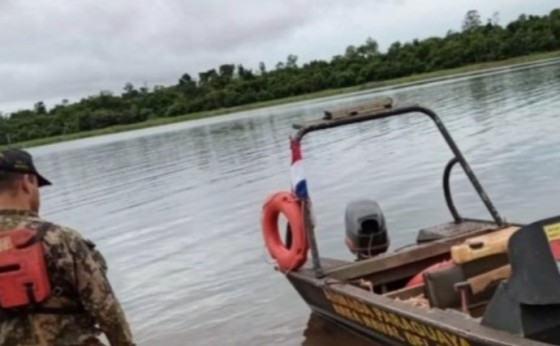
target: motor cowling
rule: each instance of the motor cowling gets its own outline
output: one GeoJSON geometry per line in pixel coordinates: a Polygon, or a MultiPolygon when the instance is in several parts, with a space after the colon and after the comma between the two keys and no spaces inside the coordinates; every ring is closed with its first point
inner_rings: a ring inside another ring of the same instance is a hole
{"type": "Polygon", "coordinates": [[[345,212],[345,217],[346,237],[345,242],[350,251],[357,256],[358,260],[376,256],[387,251],[390,243],[384,216],[378,203],[372,200],[366,199],[361,199],[349,202],[345,212]]]}

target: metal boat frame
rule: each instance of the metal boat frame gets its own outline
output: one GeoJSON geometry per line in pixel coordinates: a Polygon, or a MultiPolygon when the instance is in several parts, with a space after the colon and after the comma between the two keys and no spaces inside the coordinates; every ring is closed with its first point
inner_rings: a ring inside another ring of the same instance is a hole
{"type": "MultiPolygon", "coordinates": [[[[446,203],[455,223],[460,224],[463,220],[456,209],[452,199],[449,181],[450,174],[455,164],[459,163],[488,211],[497,225],[501,227],[506,223],[500,215],[457,145],[440,118],[433,110],[419,105],[411,105],[393,108],[393,103],[391,98],[351,110],[347,110],[344,114],[333,117],[331,112],[326,112],[324,119],[301,124],[294,124],[293,128],[297,130],[293,139],[301,144],[304,138],[310,133],[363,122],[418,113],[428,116],[434,123],[450,148],[454,156],[448,163],[444,170],[443,185],[446,203]]],[[[303,207],[305,230],[309,241],[315,277],[320,278],[325,276],[325,272],[321,262],[311,215],[311,197],[301,200],[303,207]]]]}

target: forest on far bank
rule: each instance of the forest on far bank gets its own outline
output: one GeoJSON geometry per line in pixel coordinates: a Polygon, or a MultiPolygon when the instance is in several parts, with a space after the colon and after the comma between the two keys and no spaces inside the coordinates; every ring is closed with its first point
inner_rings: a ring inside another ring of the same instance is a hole
{"type": "Polygon", "coordinates": [[[482,19],[477,10],[467,11],[460,32],[448,31],[444,37],[435,37],[407,42],[394,42],[386,52],[380,52],[376,41],[370,37],[360,46],[348,46],[343,54],[333,56],[330,61],[316,60],[299,65],[297,55],[289,55],[286,60],[269,70],[262,62],[257,70],[252,70],[239,65],[228,63],[198,74],[196,78],[186,73],[179,77],[176,86],[155,86],[152,90],[127,83],[119,96],[103,91],[74,103],[64,102],[48,109],[43,102],[37,102],[32,109],[17,111],[0,117],[0,144],[5,144],[105,128],[115,125],[137,123],[156,118],[181,116],[190,113],[230,107],[300,95],[329,89],[346,87],[479,63],[495,61],[537,53],[560,50],[560,7],[543,16],[522,15],[506,25],[500,25],[497,13],[487,19],[482,19]]]}

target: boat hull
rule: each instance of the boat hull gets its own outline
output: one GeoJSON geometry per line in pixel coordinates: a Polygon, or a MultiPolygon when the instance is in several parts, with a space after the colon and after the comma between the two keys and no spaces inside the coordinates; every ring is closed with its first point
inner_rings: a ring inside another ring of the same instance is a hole
{"type": "Polygon", "coordinates": [[[331,284],[328,279],[324,280],[314,278],[311,271],[306,269],[287,274],[288,279],[304,301],[308,304],[311,310],[369,340],[383,345],[410,346],[542,346],[547,344],[530,340],[503,332],[481,326],[476,320],[463,315],[457,312],[429,309],[423,309],[379,295],[367,291],[347,284],[331,284]]]}

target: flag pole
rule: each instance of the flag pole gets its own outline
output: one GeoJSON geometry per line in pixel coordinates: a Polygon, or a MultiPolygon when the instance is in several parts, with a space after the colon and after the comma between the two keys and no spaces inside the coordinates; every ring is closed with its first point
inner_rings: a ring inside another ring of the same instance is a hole
{"type": "Polygon", "coordinates": [[[292,191],[301,202],[302,209],[302,213],[306,235],[309,243],[312,257],[313,269],[316,277],[319,278],[324,277],[325,273],[321,265],[317,244],[314,231],[314,225],[311,199],[308,192],[307,185],[303,169],[300,138],[291,138],[292,159],[291,172],[292,191]]]}

